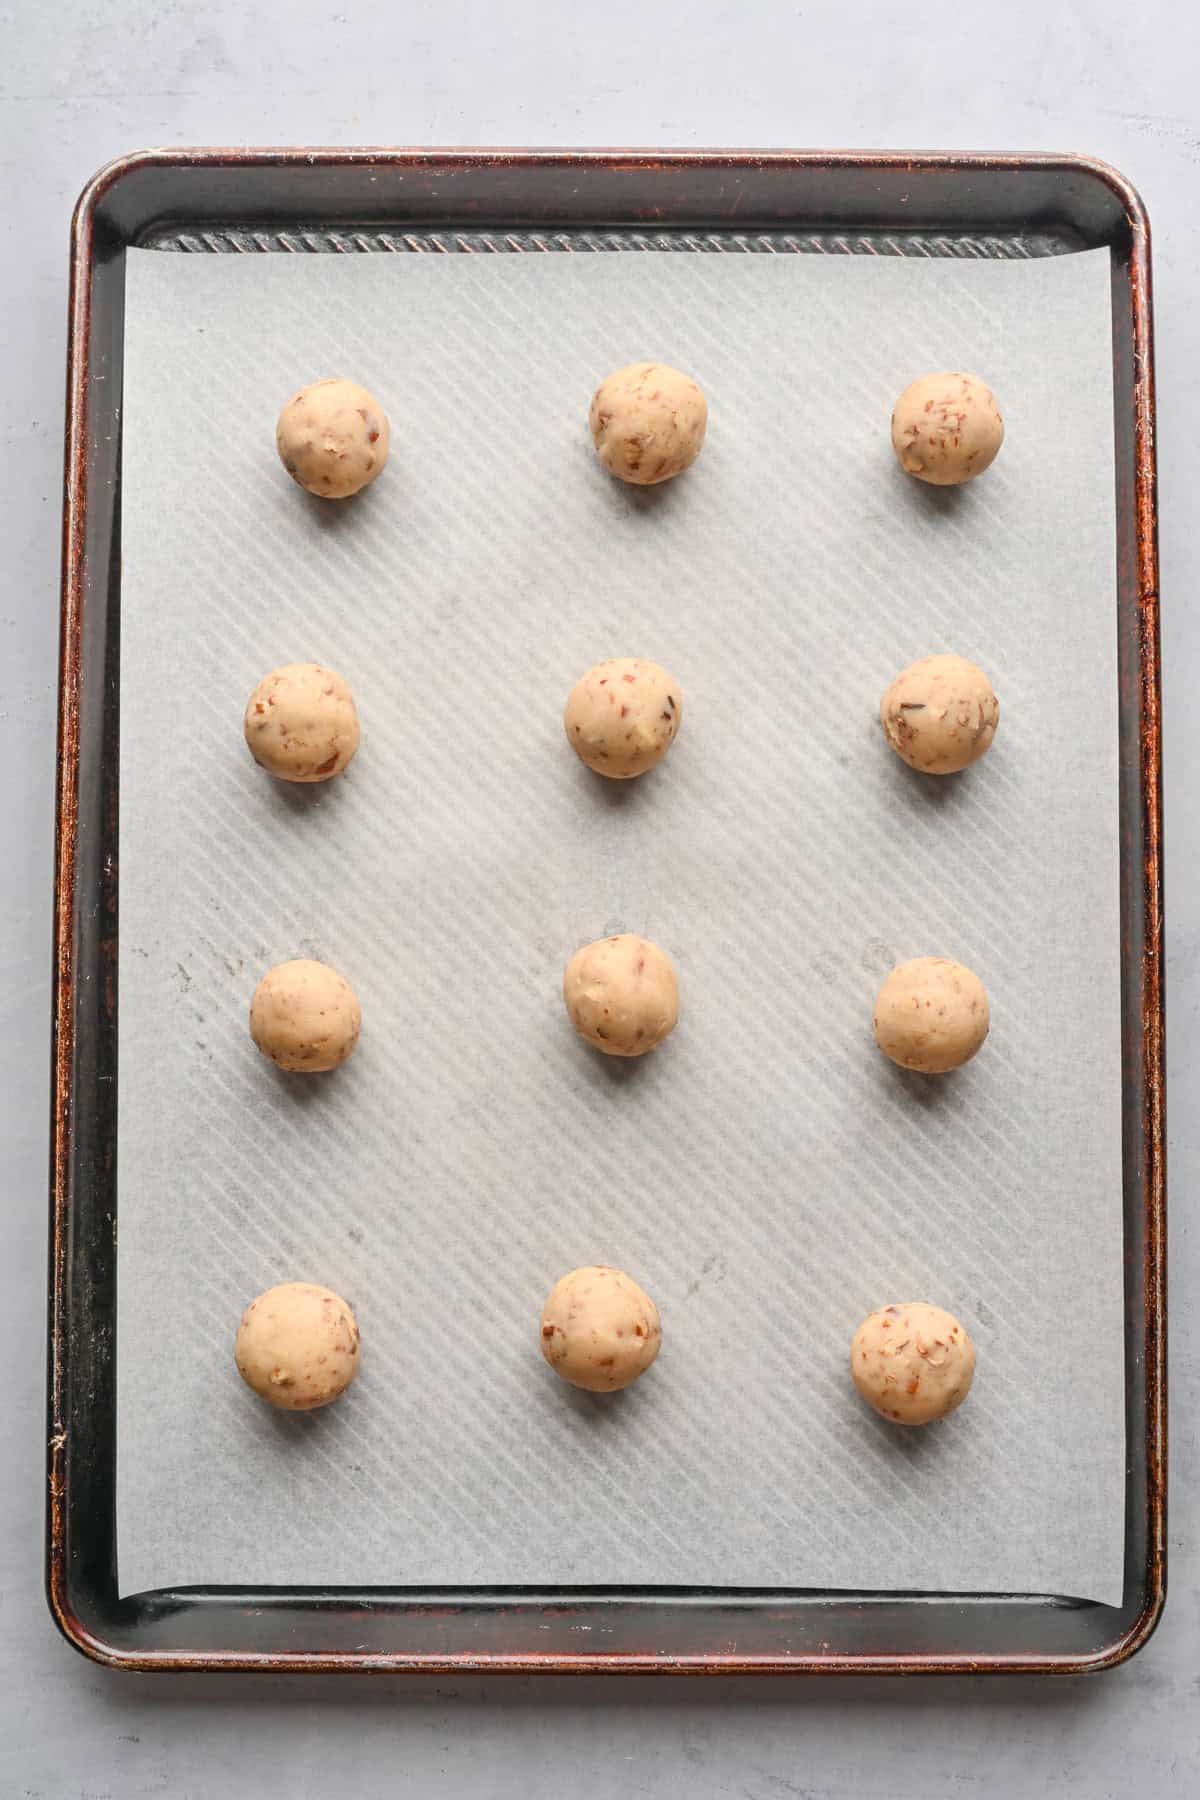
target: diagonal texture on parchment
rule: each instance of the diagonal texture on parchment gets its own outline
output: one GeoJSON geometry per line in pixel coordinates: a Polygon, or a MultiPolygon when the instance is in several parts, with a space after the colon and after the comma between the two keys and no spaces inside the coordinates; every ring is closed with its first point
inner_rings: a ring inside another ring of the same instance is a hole
{"type": "Polygon", "coordinates": [[[1123,1461],[1115,624],[1108,276],[1103,253],[1018,263],[742,256],[202,257],[130,253],[124,425],[121,760],[119,1518],[122,1591],[185,1583],[689,1583],[1121,1593],[1123,1461]],[[363,1376],[326,1414],[280,1418],[242,1389],[230,1353],[240,1308],[264,1285],[292,1277],[325,1281],[353,1300],[364,1332],[363,1376]],[[848,1338],[872,1306],[926,1297],[959,1312],[979,1347],[976,1391],[944,1427],[905,1435],[864,1411],[846,1374],[848,1338]],[[626,1395],[599,1400],[567,1390],[541,1363],[535,1320],[551,1281],[585,1260],[625,1266],[660,1303],[665,1347],[651,1375],[626,1395]],[[608,368],[647,355],[678,363],[704,382],[712,415],[704,456],[682,481],[639,495],[602,476],[586,438],[587,399],[608,368]],[[675,957],[683,996],[680,1028],[644,1065],[612,1065],[574,1041],[558,993],[563,963],[581,941],[624,927],[652,935],[675,957]],[[590,662],[623,653],[658,658],[683,684],[686,722],[663,768],[635,785],[604,786],[569,755],[559,721],[567,689],[590,662]],[[961,780],[922,782],[886,751],[874,714],[882,687],[914,656],[957,649],[991,673],[1004,707],[995,751],[961,780]],[[343,781],[293,792],[255,770],[240,740],[245,695],[277,663],[312,658],[347,675],[363,718],[363,750],[343,781]],[[871,1044],[870,1003],[892,961],[932,951],[976,967],[993,995],[993,1036],[974,1065],[940,1084],[900,1075],[871,1044]],[[272,448],[275,412],[294,387],[324,372],[361,379],[392,415],[392,463],[360,500],[324,509],[290,484],[272,448]],[[1009,432],[1000,460],[971,489],[940,495],[900,476],[887,443],[891,400],[917,372],[972,367],[995,385],[1009,432]],[[256,1055],[244,1022],[254,981],[278,959],[322,956],[352,979],[364,1007],[360,1052],[330,1079],[287,1080],[256,1055]]]}

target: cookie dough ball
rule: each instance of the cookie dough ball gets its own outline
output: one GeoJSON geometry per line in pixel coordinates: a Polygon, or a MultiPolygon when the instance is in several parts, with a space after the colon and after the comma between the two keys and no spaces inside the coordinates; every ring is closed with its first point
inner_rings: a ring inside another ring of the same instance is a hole
{"type": "Polygon", "coordinates": [[[866,1317],[853,1337],[850,1356],[853,1379],[860,1395],[885,1418],[906,1425],[920,1425],[945,1416],[960,1406],[971,1386],[975,1368],[975,1349],[965,1329],[953,1315],[924,1301],[886,1307],[866,1317]]]}
{"type": "Polygon", "coordinates": [[[677,1022],[679,1007],[678,981],[671,959],[657,944],[633,934],[620,934],[583,946],[568,963],[562,988],[568,1012],[578,1034],[609,1056],[638,1057],[655,1048],[668,1036],[677,1022]]]}
{"type": "Polygon", "coordinates": [[[250,1032],[259,1050],[281,1069],[298,1072],[328,1071],[345,1061],[355,1049],[361,1028],[361,1008],[350,983],[329,966],[316,960],[296,959],[276,965],[259,981],[250,1006],[250,1032]]]}
{"type": "Polygon", "coordinates": [[[958,655],[944,654],[921,658],[900,673],[885,692],[880,703],[880,719],[890,747],[913,768],[936,775],[958,772],[980,758],[990,747],[999,722],[1000,704],[984,671],[958,655]]]}
{"type": "Polygon", "coordinates": [[[660,1351],[662,1334],[659,1313],[653,1301],[629,1275],[608,1266],[579,1267],[561,1278],[550,1291],[542,1311],[540,1337],[543,1356],[560,1377],[575,1386],[600,1393],[627,1387],[645,1372],[660,1351]]]}
{"type": "Polygon", "coordinates": [[[276,437],[279,456],[289,474],[306,490],[322,498],[339,499],[351,496],[376,479],[387,460],[390,438],[388,418],[377,400],[363,387],[348,379],[331,377],[308,384],[289,399],[279,415],[276,437]]]}
{"type": "Polygon", "coordinates": [[[347,1302],[330,1289],[314,1284],[295,1282],[272,1286],[251,1303],[242,1316],[235,1343],[235,1358],[239,1372],[255,1393],[275,1407],[301,1411],[322,1407],[337,1399],[357,1376],[359,1366],[360,1334],[354,1315],[347,1302]]]}
{"type": "Polygon", "coordinates": [[[338,673],[311,662],[286,665],[265,676],[251,693],[245,712],[244,726],[245,740],[256,762],[274,776],[287,781],[307,783],[320,782],[343,772],[359,748],[360,726],[350,687],[338,673]]]}
{"type": "Polygon", "coordinates": [[[1003,443],[1004,424],[992,390],[976,376],[962,372],[942,372],[923,375],[908,386],[897,400],[891,422],[892,445],[903,470],[934,485],[956,485],[973,479],[991,464],[1003,443]]]}
{"type": "Polygon", "coordinates": [[[943,1073],[962,1066],[978,1052],[987,1036],[990,1017],[988,995],[979,977],[963,964],[941,957],[920,957],[894,967],[877,994],[874,1011],[874,1035],[881,1050],[898,1065],[925,1073],[943,1073]]]}
{"type": "Polygon", "coordinates": [[[600,385],[592,399],[589,420],[597,454],[608,471],[629,484],[650,485],[668,480],[688,468],[701,452],[707,424],[707,405],[702,389],[692,378],[665,364],[653,362],[637,362],[612,372],[600,385]]]}
{"type": "Polygon", "coordinates": [[[584,763],[601,775],[618,780],[637,777],[656,765],[668,751],[682,720],[682,698],[679,683],[656,663],[634,657],[604,660],[588,671],[571,691],[563,714],[567,740],[584,763]]]}

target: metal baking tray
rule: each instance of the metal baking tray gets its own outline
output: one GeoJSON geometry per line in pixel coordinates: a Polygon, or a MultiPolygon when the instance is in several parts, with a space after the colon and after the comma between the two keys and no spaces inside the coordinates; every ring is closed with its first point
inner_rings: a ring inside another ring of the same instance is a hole
{"type": "Polygon", "coordinates": [[[72,231],[63,557],[57,825],[50,1247],[47,1586],[53,1616],[70,1641],[95,1660],[128,1668],[745,1673],[1075,1672],[1113,1667],[1143,1645],[1158,1621],[1165,1595],[1165,1234],[1159,655],[1149,228],[1141,200],[1120,174],[1077,156],[846,152],[591,152],[208,149],[137,152],[103,168],[80,196],[72,231]],[[1127,1463],[1124,1595],[1115,1608],[1062,1596],[679,1588],[180,1588],[119,1597],[115,1509],[116,1377],[118,790],[122,384],[125,250],[135,245],[177,254],[537,253],[551,250],[1016,258],[1104,245],[1111,254],[1119,675],[1125,1326],[1127,1463]]]}

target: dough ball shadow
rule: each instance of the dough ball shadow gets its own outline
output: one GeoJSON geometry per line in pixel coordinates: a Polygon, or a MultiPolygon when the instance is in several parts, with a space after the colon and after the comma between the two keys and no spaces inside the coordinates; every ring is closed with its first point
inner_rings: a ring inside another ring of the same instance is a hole
{"type": "Polygon", "coordinates": [[[968,769],[954,774],[936,775],[916,770],[887,747],[887,754],[893,766],[894,791],[900,803],[920,807],[929,812],[940,813],[959,802],[963,796],[956,792],[956,784],[972,772],[968,769]]]}
{"type": "Polygon", "coordinates": [[[907,473],[893,456],[893,466],[896,479],[904,483],[911,490],[913,507],[921,517],[934,520],[959,514],[971,504],[966,494],[972,483],[940,485],[924,481],[907,473]]]}
{"type": "Polygon", "coordinates": [[[627,519],[631,516],[646,516],[661,512],[665,514],[680,503],[678,493],[681,483],[688,479],[689,471],[685,470],[668,480],[644,486],[623,481],[609,472],[592,450],[590,459],[597,479],[608,485],[604,508],[612,519],[627,519]]]}
{"type": "MultiPolygon", "coordinates": [[[[857,1402],[866,1416],[866,1424],[890,1456],[901,1456],[906,1463],[914,1465],[927,1463],[943,1454],[938,1447],[938,1439],[947,1422],[943,1420],[935,1420],[921,1426],[905,1425],[886,1419],[856,1396],[857,1402]]],[[[970,1395],[963,1404],[970,1405],[970,1395]]]]}
{"type": "MultiPolygon", "coordinates": [[[[324,790],[331,784],[326,782],[307,783],[282,780],[277,777],[266,775],[272,787],[268,802],[276,813],[293,815],[308,813],[320,804],[325,795],[324,790]]],[[[333,781],[341,780],[340,776],[333,781]]]]}
{"type": "MultiPolygon", "coordinates": [[[[261,1400],[256,1400],[260,1411],[267,1414],[277,1440],[291,1451],[302,1454],[310,1437],[318,1431],[327,1436],[335,1427],[332,1421],[345,1402],[344,1396],[324,1407],[293,1411],[272,1406],[261,1400]]],[[[248,1397],[254,1397],[247,1388],[248,1397]]]]}
{"type": "Polygon", "coordinates": [[[312,1109],[335,1101],[339,1083],[346,1065],[342,1063],[332,1070],[306,1072],[285,1070],[259,1054],[266,1067],[278,1093],[286,1103],[304,1109],[312,1109]]]}
{"type": "Polygon", "coordinates": [[[876,1059],[879,1066],[878,1075],[880,1081],[891,1085],[893,1092],[897,1091],[907,1104],[922,1111],[933,1111],[947,1108],[963,1098],[955,1093],[955,1077],[962,1071],[952,1070],[939,1074],[928,1074],[896,1064],[875,1046],[876,1059]]]}
{"type": "Polygon", "coordinates": [[[355,494],[336,499],[319,496],[304,488],[287,476],[289,484],[296,489],[298,498],[307,511],[309,517],[319,530],[333,532],[354,528],[357,520],[357,528],[361,528],[364,517],[369,514],[375,499],[374,491],[380,479],[386,479],[387,469],[381,471],[375,482],[370,483],[355,494]]]}
{"type": "Polygon", "coordinates": [[[652,769],[639,776],[621,780],[604,776],[590,769],[585,770],[590,779],[587,785],[599,803],[610,809],[617,810],[624,809],[632,812],[644,803],[642,784],[653,777],[656,771],[652,769]]]}
{"type": "MultiPolygon", "coordinates": [[[[618,484],[626,490],[622,498],[626,501],[628,511],[639,514],[652,514],[661,510],[667,510],[678,501],[670,496],[681,480],[686,479],[687,470],[678,475],[665,481],[645,486],[628,483],[618,484]]],[[[609,476],[615,483],[617,478],[609,476]]]]}
{"type": "Polygon", "coordinates": [[[620,1389],[610,1392],[597,1392],[577,1387],[564,1381],[552,1371],[548,1371],[556,1386],[564,1391],[559,1397],[565,1401],[574,1415],[593,1429],[601,1428],[612,1419],[614,1407],[624,1398],[625,1390],[620,1389]]]}
{"type": "Polygon", "coordinates": [[[635,1057],[607,1055],[581,1037],[568,1022],[578,1055],[584,1059],[584,1071],[590,1087],[632,1091],[639,1086],[644,1090],[647,1085],[663,1078],[666,1067],[657,1060],[670,1052],[670,1038],[652,1050],[635,1057]],[[653,1072],[657,1063],[658,1073],[653,1072]]]}

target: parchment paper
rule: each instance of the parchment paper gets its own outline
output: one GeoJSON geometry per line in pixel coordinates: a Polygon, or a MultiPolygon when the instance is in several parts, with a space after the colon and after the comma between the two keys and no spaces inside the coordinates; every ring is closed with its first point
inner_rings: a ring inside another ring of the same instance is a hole
{"type": "Polygon", "coordinates": [[[1019,263],[691,254],[201,257],[129,254],[124,421],[120,884],[119,1527],[122,1590],[186,1583],[665,1583],[1051,1591],[1117,1601],[1122,1567],[1123,1441],[1115,617],[1108,269],[1103,252],[1019,263]],[[270,1282],[324,1281],[353,1301],[364,1333],[363,1374],[342,1404],[309,1417],[273,1414],[242,1387],[230,1355],[240,1309],[270,1282]],[[848,1381],[847,1343],[866,1310],[913,1297],[950,1306],[976,1338],[980,1368],[970,1402],[942,1427],[904,1433],[865,1410],[848,1381]],[[536,1319],[552,1280],[591,1260],[627,1268],[660,1303],[665,1349],[636,1389],[600,1400],[568,1389],[542,1363],[536,1319]],[[598,378],[639,355],[695,371],[711,401],[709,444],[687,477],[646,494],[622,488],[594,464],[585,411],[598,378]],[[670,1043],[640,1064],[610,1063],[575,1040],[559,998],[563,963],[582,941],[623,928],[649,933],[677,960],[683,1017],[670,1043]],[[345,779],[300,792],[255,769],[240,736],[245,695],[270,667],[311,657],[347,675],[364,721],[363,749],[345,779]],[[880,691],[910,658],[948,648],[991,672],[1004,709],[994,752],[958,780],[916,778],[886,750],[875,715],[880,691]],[[681,679],[687,716],[663,768],[620,788],[593,777],[568,753],[559,718],[568,688],[601,656],[658,658],[681,679]],[[979,970],[993,995],[993,1036],[971,1067],[942,1081],[902,1075],[872,1045],[871,1000],[893,961],[949,953],[979,970]],[[292,486],[273,451],[276,410],[303,380],[341,371],[374,389],[393,419],[391,465],[358,501],[328,507],[292,486]],[[994,383],[1009,429],[1000,461],[970,489],[939,493],[900,475],[887,442],[891,402],[917,372],[965,365],[994,383]],[[359,1053],[330,1078],[282,1077],[256,1053],[245,1028],[251,989],[270,964],[301,953],[329,960],[355,983],[366,1019],[359,1053]]]}

